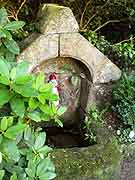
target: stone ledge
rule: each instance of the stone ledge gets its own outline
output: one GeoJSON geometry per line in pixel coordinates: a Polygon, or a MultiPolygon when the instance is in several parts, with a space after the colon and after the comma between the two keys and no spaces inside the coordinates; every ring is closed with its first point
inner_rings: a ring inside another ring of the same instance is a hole
{"type": "Polygon", "coordinates": [[[111,179],[119,180],[120,171],[121,167],[120,165],[121,161],[121,154],[119,145],[117,143],[116,139],[113,137],[105,136],[109,134],[107,133],[108,134],[101,132],[105,135],[101,138],[103,142],[100,144],[95,145],[83,148],[62,149],[58,149],[54,151],[51,155],[56,167],[57,178],[55,179],[62,180],[67,180],[71,179],[76,180],[113,180],[111,179]],[[106,140],[104,143],[104,138],[106,138],[106,140]]]}

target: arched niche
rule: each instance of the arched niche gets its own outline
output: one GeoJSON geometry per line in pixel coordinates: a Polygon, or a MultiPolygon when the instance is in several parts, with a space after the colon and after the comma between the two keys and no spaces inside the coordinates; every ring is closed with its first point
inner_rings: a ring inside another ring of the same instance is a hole
{"type": "Polygon", "coordinates": [[[89,70],[86,66],[85,64],[78,60],[70,57],[56,57],[58,58],[54,58],[42,61],[43,62],[39,64],[32,69],[32,73],[44,72],[45,76],[45,81],[47,82],[49,81],[49,77],[52,73],[56,73],[60,90],[59,92],[60,100],[60,105],[68,107],[67,108],[67,110],[63,116],[64,122],[69,125],[76,123],[84,118],[85,114],[85,110],[87,106],[90,88],[89,87],[91,84],[91,74],[89,70]]]}

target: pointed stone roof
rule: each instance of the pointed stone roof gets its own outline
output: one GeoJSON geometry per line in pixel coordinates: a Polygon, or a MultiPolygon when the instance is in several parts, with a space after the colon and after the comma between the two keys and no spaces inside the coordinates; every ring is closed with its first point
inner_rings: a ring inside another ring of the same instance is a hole
{"type": "Polygon", "coordinates": [[[49,34],[60,33],[77,32],[79,31],[79,27],[77,22],[70,8],[62,6],[59,6],[55,4],[45,4],[41,6],[38,13],[37,18],[38,23],[37,24],[37,29],[43,34],[49,34]]]}

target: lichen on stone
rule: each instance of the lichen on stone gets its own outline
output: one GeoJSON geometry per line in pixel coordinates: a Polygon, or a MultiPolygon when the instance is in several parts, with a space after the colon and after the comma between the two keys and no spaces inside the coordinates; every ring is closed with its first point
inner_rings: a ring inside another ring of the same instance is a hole
{"type": "MultiPolygon", "coordinates": [[[[105,143],[98,144],[91,146],[82,148],[62,149],[57,149],[52,153],[52,157],[54,161],[56,167],[57,177],[56,179],[61,180],[65,180],[72,179],[77,180],[90,179],[95,180],[93,179],[100,180],[117,180],[119,176],[121,155],[120,148],[116,141],[115,137],[106,137],[106,139],[105,143]]],[[[101,140],[104,141],[104,139],[101,140]]]]}

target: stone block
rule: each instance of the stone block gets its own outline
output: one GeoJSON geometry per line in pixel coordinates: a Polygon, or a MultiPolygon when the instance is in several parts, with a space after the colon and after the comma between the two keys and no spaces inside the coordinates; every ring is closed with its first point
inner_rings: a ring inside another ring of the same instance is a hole
{"type": "Polygon", "coordinates": [[[77,22],[73,14],[71,9],[67,7],[61,6],[59,6],[55,4],[45,4],[41,6],[38,13],[37,18],[38,19],[37,28],[42,34],[47,34],[62,33],[73,32],[77,32],[79,31],[79,27],[77,22]]]}

